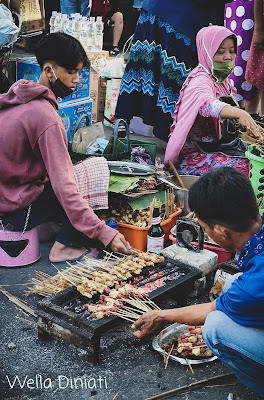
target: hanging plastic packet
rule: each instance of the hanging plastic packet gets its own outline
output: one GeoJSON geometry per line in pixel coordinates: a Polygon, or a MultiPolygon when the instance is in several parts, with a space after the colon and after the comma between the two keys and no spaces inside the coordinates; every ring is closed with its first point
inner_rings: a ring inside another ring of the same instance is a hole
{"type": "Polygon", "coordinates": [[[14,23],[11,11],[3,4],[0,4],[0,46],[3,47],[8,47],[10,46],[17,41],[17,38],[21,28],[21,19],[19,15],[17,14],[19,22],[19,26],[18,26],[14,23]]]}

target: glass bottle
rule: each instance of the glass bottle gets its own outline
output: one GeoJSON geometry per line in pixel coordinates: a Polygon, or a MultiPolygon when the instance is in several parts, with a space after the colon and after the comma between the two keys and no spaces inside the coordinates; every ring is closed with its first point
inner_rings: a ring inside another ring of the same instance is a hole
{"type": "Polygon", "coordinates": [[[164,241],[165,235],[163,229],[160,224],[161,221],[160,216],[159,206],[158,205],[154,205],[153,215],[152,220],[152,224],[148,231],[147,242],[147,250],[148,252],[152,252],[158,254],[164,249],[164,241]]]}

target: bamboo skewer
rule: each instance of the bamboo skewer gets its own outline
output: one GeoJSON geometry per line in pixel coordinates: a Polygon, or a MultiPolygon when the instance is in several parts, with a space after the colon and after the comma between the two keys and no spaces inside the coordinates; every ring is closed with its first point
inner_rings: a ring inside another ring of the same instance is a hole
{"type": "Polygon", "coordinates": [[[15,318],[22,320],[27,322],[38,326],[39,325],[35,322],[21,317],[15,316],[15,318]]]}
{"type": "Polygon", "coordinates": [[[190,364],[188,359],[186,357],[185,359],[186,363],[187,363],[189,368],[190,368],[192,374],[194,374],[193,368],[192,368],[191,364],[190,364]]]}
{"type": "Polygon", "coordinates": [[[109,255],[114,258],[118,260],[120,260],[120,257],[116,256],[112,253],[109,252],[105,250],[102,250],[108,255],[109,255]]]}
{"type": "Polygon", "coordinates": [[[131,302],[132,304],[136,302],[141,302],[142,305],[142,302],[147,309],[147,311],[155,309],[157,310],[161,310],[160,309],[149,297],[144,298],[144,300],[142,299],[134,298],[130,296],[128,300],[127,298],[120,299],[127,302],[131,302]],[[147,304],[147,303],[149,303],[149,308],[147,304]]]}
{"type": "Polygon", "coordinates": [[[35,271],[37,274],[45,276],[49,278],[51,278],[53,277],[47,274],[42,271],[39,271],[35,270],[35,271]]]}
{"type": "MultiPolygon", "coordinates": [[[[123,309],[127,311],[131,311],[131,312],[135,311],[135,309],[131,308],[132,307],[124,306],[123,304],[122,309],[123,309]]],[[[143,314],[145,311],[138,309],[136,310],[138,314],[139,313],[143,314]]]]}
{"type": "Polygon", "coordinates": [[[0,286],[5,287],[20,286],[25,286],[29,284],[27,283],[24,284],[22,283],[20,284],[3,284],[0,286]]]}
{"type": "Polygon", "coordinates": [[[18,306],[22,309],[35,317],[37,317],[37,315],[34,311],[34,310],[29,307],[23,300],[17,298],[13,295],[10,293],[5,289],[0,286],[0,290],[3,294],[9,298],[9,300],[18,306]]]}
{"type": "Polygon", "coordinates": [[[130,249],[134,251],[137,253],[143,252],[142,251],[133,247],[130,249]]]}
{"type": "Polygon", "coordinates": [[[24,312],[21,308],[15,307],[18,311],[22,313],[26,316],[28,317],[30,315],[28,313],[24,312]]]}
{"type": "Polygon", "coordinates": [[[163,350],[163,357],[164,365],[166,362],[166,353],[164,348],[163,350]]]}
{"type": "Polygon", "coordinates": [[[123,311],[120,309],[117,311],[115,312],[121,316],[124,316],[128,318],[130,318],[135,321],[136,320],[140,317],[140,315],[130,312],[123,311]]]}
{"type": "Polygon", "coordinates": [[[115,315],[121,318],[133,323],[134,321],[134,320],[124,316],[119,315],[119,313],[113,312],[111,310],[110,314],[115,315]]]}
{"type": "MultiPolygon", "coordinates": [[[[53,264],[52,264],[58,273],[54,276],[49,275],[40,271],[36,271],[36,277],[31,279],[31,281],[27,287],[26,295],[37,293],[43,296],[49,296],[59,292],[71,286],[75,286],[80,292],[84,294],[93,290],[91,285],[95,285],[94,290],[101,293],[108,287],[112,287],[116,284],[125,279],[132,276],[131,274],[130,265],[123,273],[118,267],[127,258],[133,262],[133,256],[128,256],[118,257],[109,252],[106,252],[106,257],[102,260],[95,260],[89,259],[89,263],[78,262],[73,265],[67,261],[67,268],[60,270],[53,264]],[[104,272],[107,283],[103,283],[100,277],[100,272],[104,272]],[[106,261],[111,257],[113,261],[106,261]],[[115,268],[112,273],[113,266],[115,268]]],[[[137,305],[137,308],[144,312],[148,311],[152,309],[157,309],[156,305],[148,300],[144,301],[137,299],[137,303],[130,305],[134,306],[137,305]]],[[[135,297],[131,299],[135,302],[135,297]]],[[[136,248],[135,251],[140,252],[136,248]]]]}
{"type": "Polygon", "coordinates": [[[165,369],[167,369],[168,362],[171,354],[174,347],[174,343],[173,343],[168,353],[167,358],[165,364],[165,369]]]}
{"type": "Polygon", "coordinates": [[[139,299],[136,300],[130,297],[130,303],[139,305],[141,308],[142,309],[146,311],[150,311],[150,308],[146,306],[148,305],[145,305],[147,304],[141,303],[139,299]]]}
{"type": "Polygon", "coordinates": [[[153,199],[150,205],[149,210],[149,214],[148,225],[149,227],[152,223],[153,212],[155,201],[156,203],[156,198],[153,198],[153,199]]]}
{"type": "Polygon", "coordinates": [[[139,303],[144,307],[145,307],[149,310],[153,310],[153,307],[150,307],[150,303],[151,304],[150,302],[148,306],[146,303],[149,302],[142,299],[138,299],[139,303]]]}
{"type": "Polygon", "coordinates": [[[154,309],[160,310],[160,307],[148,297],[146,299],[147,303],[148,302],[152,305],[154,309]]]}
{"type": "Polygon", "coordinates": [[[169,165],[173,173],[176,178],[177,182],[178,182],[180,187],[185,190],[187,190],[187,189],[184,184],[177,171],[174,165],[171,160],[168,160],[169,165]]]}

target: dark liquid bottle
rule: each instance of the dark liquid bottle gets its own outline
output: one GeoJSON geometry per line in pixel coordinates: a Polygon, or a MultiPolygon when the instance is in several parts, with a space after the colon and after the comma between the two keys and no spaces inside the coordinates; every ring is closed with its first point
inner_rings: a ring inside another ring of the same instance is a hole
{"type": "Polygon", "coordinates": [[[159,210],[159,206],[154,206],[152,221],[152,225],[148,231],[147,242],[147,250],[148,252],[152,252],[158,254],[164,249],[164,236],[165,238],[164,232],[160,224],[161,221],[160,216],[159,210]]]}

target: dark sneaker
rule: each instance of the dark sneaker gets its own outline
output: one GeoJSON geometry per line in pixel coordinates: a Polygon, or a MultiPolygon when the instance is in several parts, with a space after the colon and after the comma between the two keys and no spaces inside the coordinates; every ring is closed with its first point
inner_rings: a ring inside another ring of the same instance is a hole
{"type": "Polygon", "coordinates": [[[109,54],[111,55],[109,56],[116,56],[120,54],[120,51],[118,47],[116,46],[114,46],[111,50],[109,54]]]}

